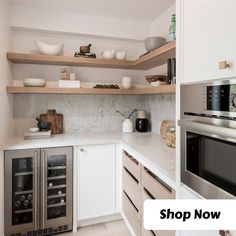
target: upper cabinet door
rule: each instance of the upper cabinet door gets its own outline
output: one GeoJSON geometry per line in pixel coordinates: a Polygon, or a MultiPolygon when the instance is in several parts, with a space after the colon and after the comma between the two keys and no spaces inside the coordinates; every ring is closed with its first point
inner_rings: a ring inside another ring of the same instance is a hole
{"type": "Polygon", "coordinates": [[[215,79],[232,77],[236,76],[236,33],[235,28],[236,16],[235,12],[236,6],[236,0],[181,0],[181,35],[181,69],[182,67],[181,76],[181,83],[185,83],[210,80],[215,79]],[[231,66],[224,69],[219,69],[219,62],[226,61],[231,66]]]}

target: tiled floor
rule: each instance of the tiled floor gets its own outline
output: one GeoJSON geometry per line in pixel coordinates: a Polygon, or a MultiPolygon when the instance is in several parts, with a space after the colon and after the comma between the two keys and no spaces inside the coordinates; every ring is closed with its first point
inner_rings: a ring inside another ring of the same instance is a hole
{"type": "Polygon", "coordinates": [[[95,225],[79,228],[77,232],[75,233],[69,233],[59,235],[61,236],[131,236],[131,235],[128,229],[123,220],[120,220],[116,221],[105,223],[95,225]]]}

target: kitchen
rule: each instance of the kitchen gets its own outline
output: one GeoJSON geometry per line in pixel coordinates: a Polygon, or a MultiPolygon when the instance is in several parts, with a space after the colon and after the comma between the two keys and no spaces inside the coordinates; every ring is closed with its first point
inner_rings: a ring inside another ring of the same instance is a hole
{"type": "MultiPolygon", "coordinates": [[[[6,169],[6,165],[11,171],[15,159],[24,157],[34,157],[32,162],[19,161],[18,165],[27,169],[35,177],[31,179],[31,187],[36,185],[33,195],[38,196],[34,201],[43,206],[56,194],[60,195],[60,202],[54,203],[47,209],[33,210],[29,215],[37,220],[27,219],[32,223],[25,224],[25,230],[32,232],[39,228],[48,230],[40,234],[51,234],[60,223],[56,233],[78,228],[78,235],[83,235],[82,230],[97,227],[92,235],[98,235],[99,227],[123,219],[124,235],[157,235],[157,233],[144,230],[142,223],[142,201],[151,197],[169,199],[182,198],[219,198],[215,192],[210,196],[202,192],[200,187],[192,186],[188,183],[190,178],[181,177],[181,165],[186,160],[180,161],[182,140],[189,139],[180,133],[196,132],[196,127],[184,121],[195,113],[203,114],[201,106],[194,111],[186,101],[191,101],[191,95],[186,92],[189,87],[179,85],[235,77],[233,44],[235,37],[232,33],[233,11],[235,4],[232,0],[228,0],[228,5],[221,2],[214,3],[214,12],[208,15],[212,6],[212,1],[181,0],[149,1],[152,6],[146,6],[146,2],[137,6],[137,11],[131,14],[129,9],[133,7],[134,1],[114,3],[113,7],[107,7],[108,2],[104,0],[101,5],[86,1],[69,1],[59,4],[54,1],[2,1],[1,3],[1,60],[0,67],[2,72],[1,87],[1,104],[2,112],[0,140],[1,146],[1,206],[8,214],[2,214],[0,226],[2,235],[15,234],[19,232],[20,227],[11,227],[11,204],[5,201],[13,194],[14,177],[6,169]],[[36,118],[48,117],[48,110],[58,117],[63,113],[63,118],[58,122],[59,132],[63,129],[63,134],[57,134],[48,139],[24,140],[24,136],[30,128],[37,126],[36,118]],[[176,42],[172,41],[140,58],[139,56],[146,53],[143,40],[149,36],[162,36],[168,40],[172,14],[176,13],[176,42]],[[167,75],[167,59],[176,57],[177,66],[176,83],[153,87],[144,79],[148,75],[167,75]],[[166,140],[161,138],[160,133],[162,121],[177,121],[181,119],[180,128],[176,124],[176,149],[166,146],[166,140]],[[61,58],[48,58],[38,53],[39,44],[35,45],[35,40],[49,44],[64,45],[61,58]],[[71,83],[80,83],[81,88],[58,88],[58,82],[63,73],[79,79],[71,83]],[[44,78],[47,82],[46,87],[24,87],[24,78],[44,78]],[[80,52],[80,46],[90,45],[91,54],[96,54],[97,58],[74,58],[75,52],[80,52]],[[148,119],[152,127],[140,127],[152,132],[125,133],[132,130],[139,119],[143,121],[148,119]],[[113,55],[112,48],[121,54],[125,50],[127,60],[112,60],[104,58],[105,52],[113,55]],[[59,203],[63,217],[58,220],[50,219],[50,210],[54,205],[59,203]],[[126,89],[121,77],[132,78],[132,87],[126,89]],[[102,85],[122,86],[122,89],[96,88],[92,87],[102,85]],[[55,155],[59,156],[58,165],[49,160],[55,155]],[[52,189],[58,183],[63,187],[54,193],[52,189]],[[223,29],[219,27],[210,30],[211,25],[219,24],[223,29]],[[135,109],[143,112],[134,112],[130,120],[128,116],[135,109]],[[219,43],[211,44],[220,35],[219,43]],[[126,118],[120,115],[117,111],[124,114],[126,118]],[[201,17],[197,14],[201,11],[201,17]]],[[[219,231],[186,231],[176,232],[166,231],[159,235],[219,235],[219,231]]],[[[222,190],[221,198],[232,198],[228,187],[226,191],[222,190]]],[[[198,97],[202,95],[196,87],[191,87],[192,94],[198,97]]],[[[234,113],[223,109],[223,116],[233,117],[234,113]]],[[[212,108],[206,115],[220,115],[212,108]]],[[[230,230],[230,234],[224,231],[224,235],[236,235],[235,231],[230,230]]],[[[203,121],[209,123],[209,117],[202,117],[203,121]]],[[[15,184],[20,187],[23,183],[19,181],[15,184]]],[[[207,87],[215,87],[210,82],[207,87]]],[[[32,198],[28,192],[26,198],[32,198]]],[[[226,120],[223,125],[229,125],[226,120]]],[[[204,126],[200,129],[211,128],[204,126]]]]}

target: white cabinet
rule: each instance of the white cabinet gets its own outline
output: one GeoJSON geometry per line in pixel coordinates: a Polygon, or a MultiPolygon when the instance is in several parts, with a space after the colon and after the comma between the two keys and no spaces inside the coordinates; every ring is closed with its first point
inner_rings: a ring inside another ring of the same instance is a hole
{"type": "Polygon", "coordinates": [[[235,12],[236,6],[236,0],[181,0],[179,1],[181,14],[181,26],[180,34],[181,42],[181,83],[194,82],[222,78],[232,77],[236,76],[236,49],[235,45],[236,39],[236,33],[235,29],[236,16],[235,12]],[[230,68],[219,70],[219,61],[226,61],[230,64],[230,68]]]}
{"type": "Polygon", "coordinates": [[[116,165],[115,154],[116,152],[115,145],[111,144],[112,145],[84,146],[79,148],[78,167],[78,210],[78,220],[83,220],[113,214],[115,214],[116,210],[116,165]]]}

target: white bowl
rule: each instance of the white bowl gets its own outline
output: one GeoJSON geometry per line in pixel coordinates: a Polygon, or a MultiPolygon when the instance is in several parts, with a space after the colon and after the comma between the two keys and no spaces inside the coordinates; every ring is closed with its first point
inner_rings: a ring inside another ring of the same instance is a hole
{"type": "Polygon", "coordinates": [[[31,127],[33,128],[29,128],[29,132],[34,133],[35,133],[39,132],[39,128],[37,127],[31,127]]]}
{"type": "Polygon", "coordinates": [[[162,37],[149,37],[144,40],[145,47],[148,52],[152,51],[162,46],[166,43],[166,39],[162,37]]]}
{"type": "Polygon", "coordinates": [[[34,41],[37,49],[38,49],[39,53],[47,55],[58,55],[62,50],[64,46],[64,44],[57,45],[53,45],[47,44],[37,40],[34,41]]]}
{"type": "Polygon", "coordinates": [[[165,85],[168,83],[165,82],[157,81],[155,82],[151,82],[150,84],[154,87],[156,87],[161,85],[165,85]]]}
{"type": "Polygon", "coordinates": [[[46,81],[44,79],[32,78],[27,78],[23,80],[23,82],[24,86],[29,87],[45,87],[46,85],[46,81]]]}

